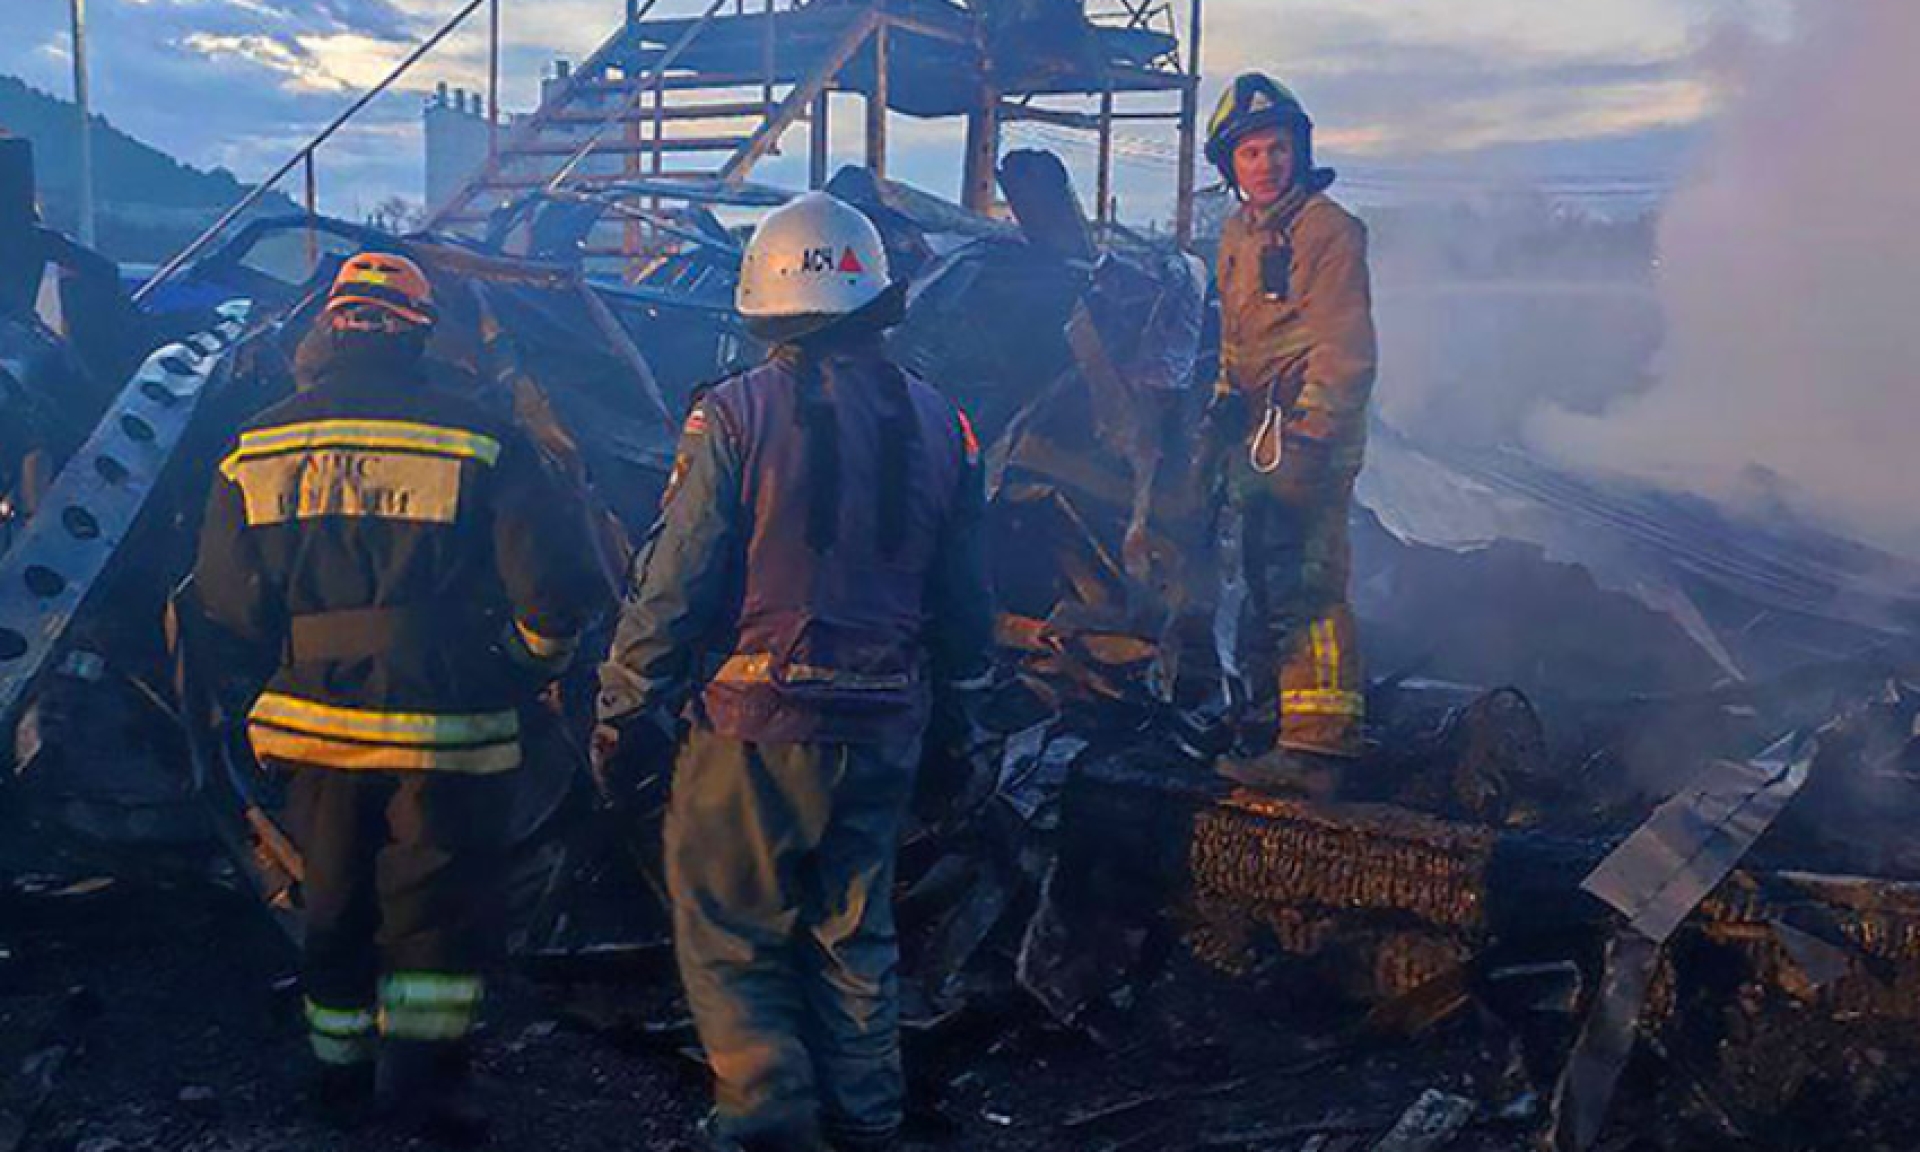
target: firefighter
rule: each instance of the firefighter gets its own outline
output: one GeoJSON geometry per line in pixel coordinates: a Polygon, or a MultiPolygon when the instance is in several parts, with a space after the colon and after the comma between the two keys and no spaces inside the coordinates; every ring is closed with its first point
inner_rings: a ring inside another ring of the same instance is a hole
{"type": "Polygon", "coordinates": [[[857,209],[816,193],[768,215],[745,254],[737,305],[753,332],[774,347],[764,365],[710,389],[688,417],[659,524],[638,558],[602,684],[598,760],[615,786],[677,745],[664,843],[680,973],[716,1082],[716,1108],[704,1128],[714,1147],[749,1151],[890,1148],[902,1119],[903,1083],[898,1043],[897,946],[890,896],[896,844],[932,709],[963,716],[990,673],[992,617],[982,539],[984,492],[977,444],[963,416],[934,390],[888,360],[880,337],[902,314],[904,285],[891,284],[880,234],[857,209]]]}
{"type": "Polygon", "coordinates": [[[422,358],[435,315],[431,285],[418,266],[398,255],[366,253],[346,261],[296,362],[297,394],[253,419],[220,466],[206,514],[196,569],[197,594],[213,622],[278,657],[278,667],[249,713],[249,737],[263,764],[290,770],[288,812],[305,861],[304,991],[311,1049],[319,1064],[317,1101],[324,1118],[347,1124],[371,1107],[449,1143],[477,1142],[487,1127],[468,1087],[467,1042],[481,998],[483,969],[503,939],[501,871],[514,774],[522,759],[517,708],[568,664],[602,588],[579,515],[555,514],[573,495],[550,478],[532,446],[470,399],[428,384],[422,358]]]}
{"type": "Polygon", "coordinates": [[[1350,503],[1363,457],[1376,354],[1364,225],[1325,194],[1334,172],[1313,165],[1313,122],[1291,91],[1262,74],[1239,76],[1224,94],[1210,123],[1206,154],[1242,202],[1222,231],[1217,269],[1222,318],[1222,368],[1213,405],[1211,434],[1224,445],[1215,474],[1230,513],[1230,562],[1239,568],[1247,594],[1240,645],[1250,668],[1276,671],[1277,739],[1273,749],[1257,756],[1224,758],[1220,771],[1237,782],[1269,792],[1324,797],[1336,791],[1346,764],[1362,750],[1364,686],[1353,614],[1348,603],[1350,503]]]}

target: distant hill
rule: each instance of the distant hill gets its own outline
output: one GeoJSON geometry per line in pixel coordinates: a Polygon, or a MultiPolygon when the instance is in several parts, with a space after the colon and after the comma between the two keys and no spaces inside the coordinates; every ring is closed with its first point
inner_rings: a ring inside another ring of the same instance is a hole
{"type": "MultiPolygon", "coordinates": [[[[109,257],[128,262],[159,262],[177,251],[249,190],[224,168],[208,172],[190,167],[112,127],[104,118],[95,115],[93,136],[98,245],[109,257]]],[[[50,226],[71,233],[77,229],[78,151],[74,105],[8,76],[0,76],[0,128],[34,142],[42,213],[50,226]]],[[[269,197],[262,211],[272,214],[296,211],[293,201],[277,195],[269,197]]]]}

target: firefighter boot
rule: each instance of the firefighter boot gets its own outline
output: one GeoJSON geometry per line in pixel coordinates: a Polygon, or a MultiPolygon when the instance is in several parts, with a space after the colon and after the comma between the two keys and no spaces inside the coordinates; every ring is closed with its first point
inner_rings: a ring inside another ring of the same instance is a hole
{"type": "Polygon", "coordinates": [[[1230,781],[1268,796],[1279,798],[1329,802],[1338,795],[1346,768],[1345,758],[1322,753],[1277,747],[1257,757],[1222,756],[1216,763],[1215,772],[1230,781]]]}
{"type": "Polygon", "coordinates": [[[432,1143],[451,1148],[475,1148],[488,1141],[490,1122],[473,1091],[468,1050],[464,1043],[388,1039],[381,1052],[378,1081],[378,1105],[383,1116],[404,1131],[419,1136],[432,1143]]]}

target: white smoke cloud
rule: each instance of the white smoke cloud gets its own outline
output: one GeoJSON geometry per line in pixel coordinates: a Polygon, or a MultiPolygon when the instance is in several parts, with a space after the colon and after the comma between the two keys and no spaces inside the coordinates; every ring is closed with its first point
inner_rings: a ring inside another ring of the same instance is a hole
{"type": "Polygon", "coordinates": [[[1697,173],[1675,194],[1661,223],[1659,289],[1668,329],[1653,388],[1592,415],[1549,409],[1532,421],[1532,441],[1553,455],[1590,470],[1625,474],[1760,509],[1780,506],[1898,550],[1920,555],[1920,468],[1913,463],[1920,440],[1920,162],[1912,145],[1913,108],[1920,107],[1920,74],[1911,51],[1920,41],[1920,5],[1902,0],[1805,0],[1798,13],[1799,34],[1758,70],[1728,109],[1697,173]]]}

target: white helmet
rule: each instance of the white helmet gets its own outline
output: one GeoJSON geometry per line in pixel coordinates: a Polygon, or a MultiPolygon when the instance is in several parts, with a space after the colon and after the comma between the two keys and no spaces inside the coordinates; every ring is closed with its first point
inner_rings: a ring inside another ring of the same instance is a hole
{"type": "Polygon", "coordinates": [[[891,284],[885,247],[876,226],[856,208],[823,192],[807,193],[768,215],[760,224],[745,251],[736,298],[737,309],[755,331],[774,339],[791,339],[824,328],[873,304],[886,294],[891,284]]]}

